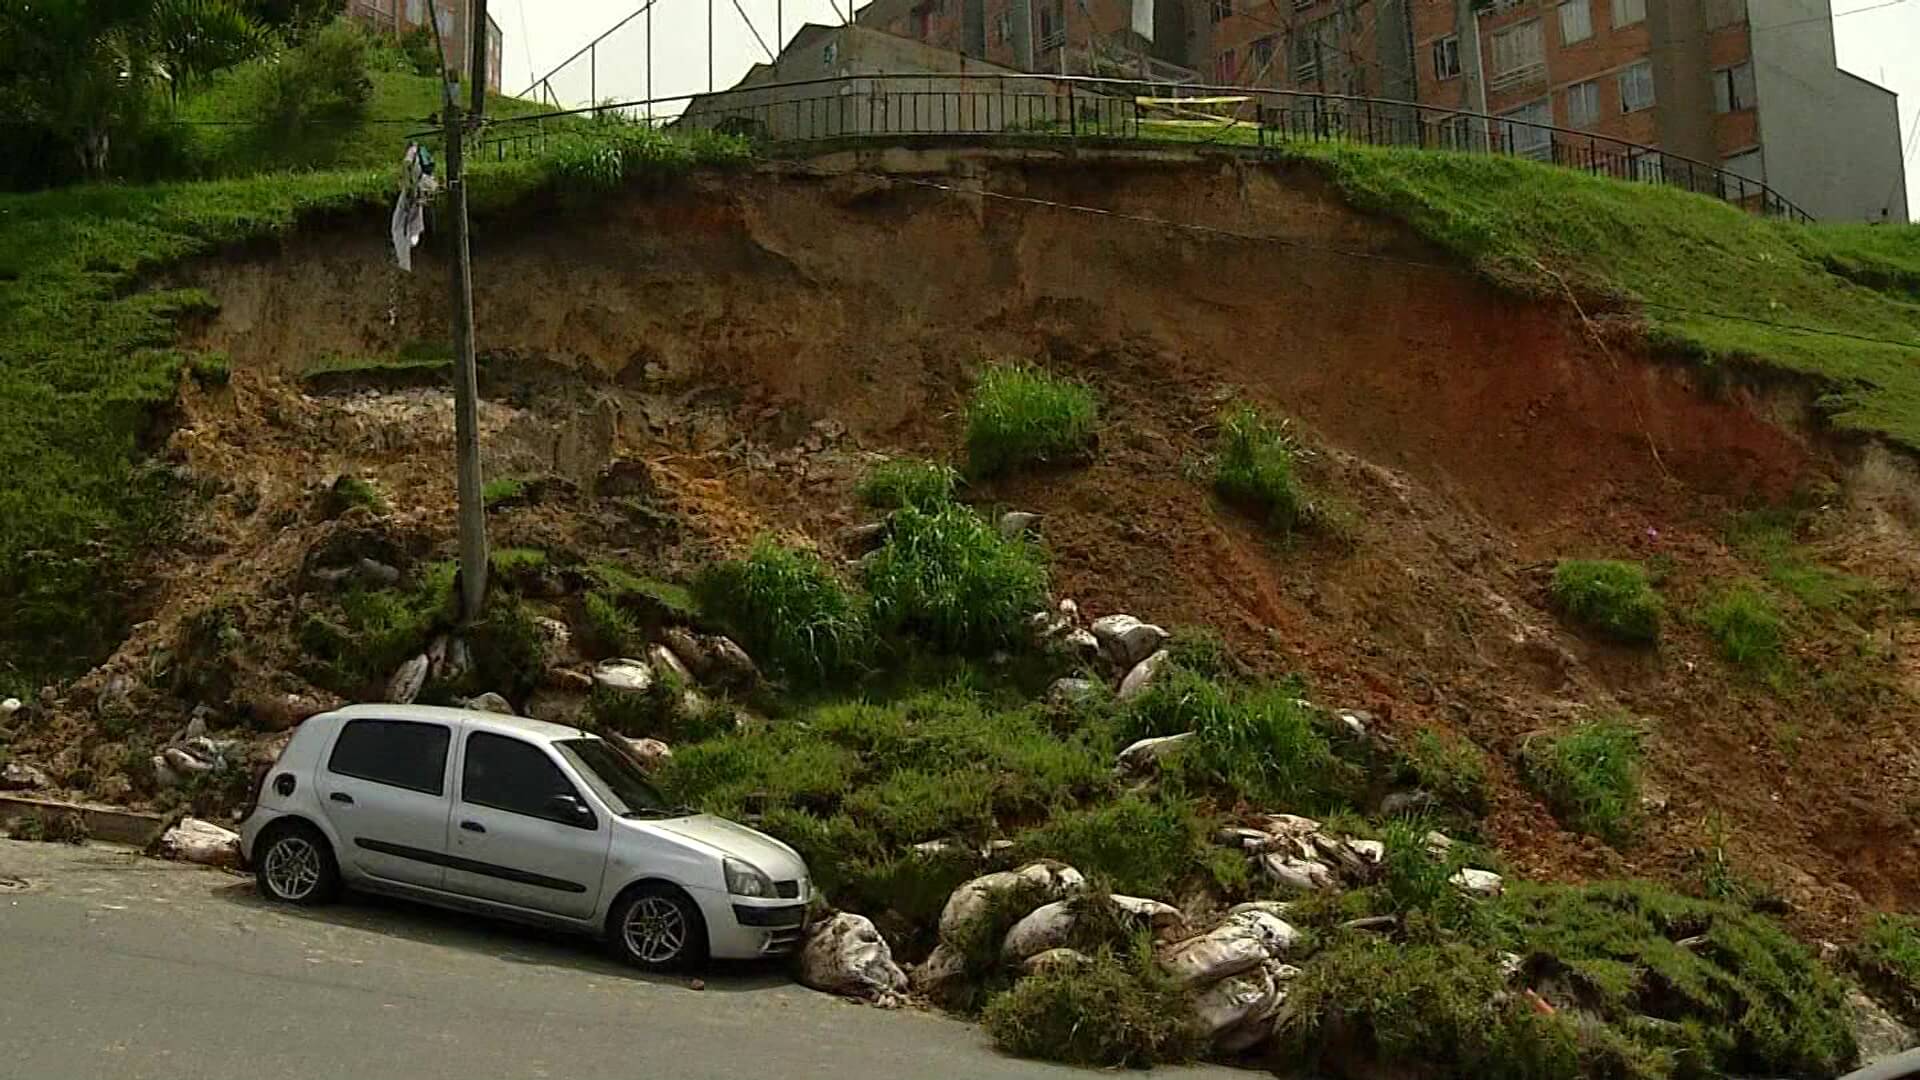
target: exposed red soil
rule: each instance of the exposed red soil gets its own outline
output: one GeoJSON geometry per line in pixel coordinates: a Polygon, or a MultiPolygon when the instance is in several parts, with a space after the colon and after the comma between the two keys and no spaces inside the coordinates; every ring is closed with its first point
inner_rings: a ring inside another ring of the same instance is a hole
{"type": "MultiPolygon", "coordinates": [[[[1265,670],[1302,672],[1323,702],[1372,709],[1394,733],[1429,725],[1470,736],[1496,759],[1497,798],[1486,828],[1520,873],[1550,878],[1680,873],[1717,820],[1736,866],[1782,892],[1805,928],[1838,934],[1866,908],[1920,904],[1920,719],[1912,695],[1920,635],[1895,604],[1847,617],[1806,614],[1795,648],[1802,681],[1781,692],[1726,666],[1684,614],[1712,583],[1755,572],[1721,541],[1734,510],[1843,481],[1843,494],[1817,518],[1823,558],[1904,590],[1915,584],[1911,471],[1900,460],[1833,448],[1794,421],[1795,402],[1735,387],[1705,391],[1681,368],[1624,348],[1600,349],[1568,307],[1507,297],[1391,224],[1352,213],[1308,171],[1231,164],[1013,163],[976,159],[957,162],[951,182],[1280,239],[1256,241],[890,183],[870,175],[718,177],[596,208],[486,223],[475,242],[480,341],[495,355],[491,467],[584,477],[620,453],[647,459],[690,532],[690,546],[622,545],[619,523],[540,508],[496,516],[496,535],[548,543],[636,546],[678,568],[706,545],[728,550],[769,529],[829,544],[834,530],[860,518],[851,489],[872,453],[956,454],[969,372],[1000,357],[1038,361],[1092,382],[1104,400],[1100,446],[1091,465],[1016,476],[969,497],[1043,512],[1057,589],[1089,610],[1214,627],[1265,670]],[[1520,783],[1511,764],[1526,737],[1614,707],[1645,719],[1651,780],[1669,800],[1624,854],[1563,830],[1520,783]],[[1307,479],[1343,513],[1342,537],[1280,543],[1213,501],[1198,470],[1221,405],[1238,397],[1292,418],[1310,451],[1307,479]],[[1547,568],[1563,554],[1670,560],[1668,633],[1658,651],[1624,649],[1582,637],[1545,606],[1547,568]]],[[[239,375],[227,402],[191,402],[188,460],[259,475],[277,493],[248,523],[226,525],[219,553],[158,567],[155,603],[172,617],[212,590],[258,582],[318,525],[263,527],[331,469],[371,472],[420,529],[451,536],[445,432],[436,425],[341,426],[339,400],[301,400],[284,379],[323,354],[372,355],[441,335],[442,273],[430,254],[408,280],[385,268],[374,223],[191,269],[224,305],[201,343],[229,351],[239,375]]]]}

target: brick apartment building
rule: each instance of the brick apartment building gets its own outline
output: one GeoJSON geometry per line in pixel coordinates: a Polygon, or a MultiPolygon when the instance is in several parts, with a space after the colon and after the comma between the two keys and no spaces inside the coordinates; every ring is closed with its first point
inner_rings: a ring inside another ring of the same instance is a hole
{"type": "MultiPolygon", "coordinates": [[[[1906,220],[1904,178],[1895,94],[1836,67],[1830,0],[875,0],[855,16],[860,23],[1011,67],[1035,71],[1128,76],[1394,99],[1595,133],[1712,164],[1768,185],[1822,220],[1906,220]]],[[[1461,117],[1438,135],[1459,140],[1496,138],[1522,153],[1548,154],[1553,136],[1539,129],[1500,125],[1490,132],[1461,117]]],[[[1645,178],[1656,179],[1667,164],[1659,154],[1635,162],[1645,178]]]]}
{"type": "MultiPolygon", "coordinates": [[[[402,36],[417,30],[431,30],[427,0],[346,0],[344,7],[349,17],[379,32],[402,36]]],[[[469,51],[468,32],[471,13],[468,5],[460,0],[435,0],[441,38],[448,67],[459,69],[464,76],[469,51]]],[[[502,76],[503,34],[497,22],[489,15],[486,30],[488,89],[497,93],[501,91],[502,76]]]]}

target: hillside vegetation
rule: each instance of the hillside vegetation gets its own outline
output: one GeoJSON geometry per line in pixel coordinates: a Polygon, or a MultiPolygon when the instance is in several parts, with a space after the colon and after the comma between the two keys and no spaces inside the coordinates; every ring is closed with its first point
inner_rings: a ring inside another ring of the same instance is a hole
{"type": "Polygon", "coordinates": [[[1403,219],[1423,236],[1503,282],[1549,297],[1564,296],[1564,286],[1583,298],[1591,315],[1637,314],[1656,345],[1675,349],[1709,365],[1734,363],[1776,368],[1813,378],[1831,422],[1839,428],[1886,436],[1914,450],[1920,442],[1920,226],[1802,225],[1758,217],[1721,201],[1663,186],[1623,182],[1507,157],[1305,143],[1288,151],[1319,164],[1354,205],[1403,219]]]}

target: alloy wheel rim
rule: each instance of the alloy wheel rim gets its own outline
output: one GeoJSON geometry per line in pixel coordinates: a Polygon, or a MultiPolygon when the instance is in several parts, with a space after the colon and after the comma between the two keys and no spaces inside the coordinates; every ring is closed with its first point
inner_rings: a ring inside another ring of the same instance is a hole
{"type": "Polygon", "coordinates": [[[275,843],[266,858],[265,871],[268,884],[277,897],[288,900],[301,900],[312,894],[320,881],[320,855],[312,843],[302,837],[287,837],[275,843]]]}
{"type": "Polygon", "coordinates": [[[623,928],[625,942],[630,952],[644,962],[658,964],[674,960],[684,949],[687,937],[687,922],[678,905],[665,898],[650,896],[641,899],[629,912],[623,928]]]}

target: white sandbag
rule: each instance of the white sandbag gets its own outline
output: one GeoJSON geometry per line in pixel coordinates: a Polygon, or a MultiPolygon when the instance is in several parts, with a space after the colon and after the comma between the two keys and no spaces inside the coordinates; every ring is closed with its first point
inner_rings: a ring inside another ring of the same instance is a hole
{"type": "Polygon", "coordinates": [[[654,674],[650,666],[643,661],[629,658],[613,658],[602,661],[594,667],[592,678],[596,687],[619,693],[644,693],[651,689],[654,681],[654,674]]]}
{"type": "Polygon", "coordinates": [[[410,704],[416,699],[426,680],[431,662],[426,654],[422,654],[403,663],[390,679],[387,689],[388,702],[399,704],[410,704]]]}
{"type": "Polygon", "coordinates": [[[239,834],[222,827],[193,817],[186,817],[162,836],[160,846],[162,852],[166,857],[203,865],[222,867],[239,867],[239,834]]]}
{"type": "Polygon", "coordinates": [[[1041,906],[1026,915],[1009,930],[1002,944],[1002,958],[1009,963],[1018,963],[1039,953],[1065,946],[1077,922],[1077,914],[1072,901],[1056,901],[1041,906]]]}
{"type": "Polygon", "coordinates": [[[1500,896],[1504,889],[1503,879],[1499,874],[1484,870],[1468,868],[1463,868],[1449,879],[1450,883],[1471,895],[1484,898],[1490,898],[1500,896]]]}
{"type": "Polygon", "coordinates": [[[811,926],[800,957],[800,982],[821,991],[869,1000],[888,1005],[895,1004],[908,988],[907,976],[894,962],[888,945],[868,919],[849,913],[841,913],[811,926]]]}
{"type": "Polygon", "coordinates": [[[964,977],[966,973],[965,958],[956,950],[943,944],[937,946],[923,963],[913,968],[910,973],[911,985],[916,992],[926,995],[937,995],[947,987],[964,977]]]}
{"type": "Polygon", "coordinates": [[[955,889],[944,906],[939,921],[939,931],[942,941],[953,941],[960,930],[986,912],[992,897],[1026,886],[1033,889],[1039,904],[1084,892],[1085,882],[1077,870],[1060,863],[1037,862],[1013,871],[996,872],[973,879],[955,889]]]}
{"type": "Polygon", "coordinates": [[[1282,959],[1299,944],[1300,934],[1292,925],[1265,910],[1249,909],[1231,915],[1217,927],[1207,933],[1172,945],[1160,952],[1159,965],[1176,981],[1187,986],[1202,986],[1250,970],[1269,960],[1282,959]]]}
{"type": "Polygon", "coordinates": [[[1296,890],[1306,892],[1321,891],[1335,887],[1336,883],[1331,868],[1316,860],[1291,857],[1273,851],[1260,857],[1261,867],[1271,879],[1277,883],[1296,890]]]}
{"type": "Polygon", "coordinates": [[[1164,760],[1176,753],[1196,736],[1196,732],[1184,732],[1173,735],[1145,738],[1131,743],[1118,754],[1116,760],[1116,771],[1123,773],[1145,773],[1157,769],[1164,760]]]}
{"type": "Polygon", "coordinates": [[[1093,963],[1092,958],[1074,949],[1061,947],[1047,950],[1028,957],[1021,963],[1022,973],[1027,975],[1055,972],[1067,972],[1084,969],[1093,963]]]}

